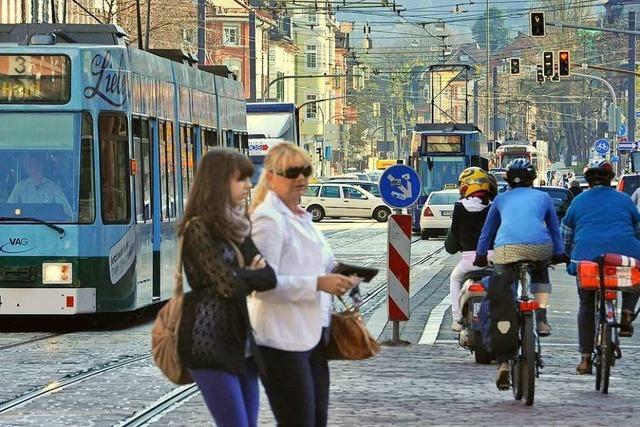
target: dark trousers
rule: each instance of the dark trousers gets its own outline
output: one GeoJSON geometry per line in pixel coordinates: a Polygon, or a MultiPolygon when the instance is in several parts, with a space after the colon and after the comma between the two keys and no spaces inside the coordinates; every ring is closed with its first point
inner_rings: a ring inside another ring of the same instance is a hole
{"type": "Polygon", "coordinates": [[[329,395],[329,371],[328,364],[324,356],[324,347],[322,339],[314,349],[303,352],[284,351],[264,346],[259,347],[264,367],[264,374],[261,378],[278,426],[283,427],[323,427],[327,425],[329,395]]]}
{"type": "MultiPolygon", "coordinates": [[[[579,302],[578,321],[579,349],[582,354],[589,354],[593,352],[596,320],[595,307],[595,296],[597,291],[584,290],[578,287],[579,302]]],[[[636,293],[622,293],[622,310],[634,311],[640,295],[636,293]]]]}

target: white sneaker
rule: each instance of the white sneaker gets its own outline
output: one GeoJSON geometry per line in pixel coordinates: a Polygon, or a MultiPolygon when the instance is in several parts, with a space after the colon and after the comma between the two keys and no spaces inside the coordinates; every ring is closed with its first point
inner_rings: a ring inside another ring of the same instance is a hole
{"type": "Polygon", "coordinates": [[[451,330],[455,332],[459,332],[462,331],[463,327],[462,320],[460,319],[456,319],[458,320],[454,320],[451,325],[451,330]]]}

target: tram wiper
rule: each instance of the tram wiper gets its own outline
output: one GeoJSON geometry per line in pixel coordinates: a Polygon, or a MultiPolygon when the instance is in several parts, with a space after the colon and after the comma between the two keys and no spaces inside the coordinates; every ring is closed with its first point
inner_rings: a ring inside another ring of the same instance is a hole
{"type": "Polygon", "coordinates": [[[25,222],[35,222],[46,226],[56,231],[62,235],[65,235],[65,230],[58,226],[43,220],[37,218],[29,217],[0,217],[0,222],[8,221],[25,222]]]}

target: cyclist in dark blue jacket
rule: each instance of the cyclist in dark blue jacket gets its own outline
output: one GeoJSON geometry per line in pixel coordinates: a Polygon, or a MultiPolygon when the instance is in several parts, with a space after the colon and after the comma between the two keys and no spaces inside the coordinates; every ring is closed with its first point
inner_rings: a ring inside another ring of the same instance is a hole
{"type": "MultiPolygon", "coordinates": [[[[531,188],[537,175],[534,167],[525,159],[516,159],[508,166],[506,178],[512,189],[497,196],[491,206],[477,246],[475,266],[487,266],[487,254],[490,244],[494,241],[493,274],[487,294],[489,301],[491,342],[496,359],[499,363],[496,384],[499,389],[506,390],[510,385],[508,361],[513,358],[517,347],[517,321],[515,317],[515,297],[513,293],[514,274],[513,265],[521,261],[541,261],[564,259],[564,250],[559,230],[559,223],[552,200],[548,194],[531,188]]],[[[536,311],[537,331],[540,336],[547,336],[551,332],[546,317],[548,298],[551,288],[547,268],[545,267],[532,272],[530,289],[541,308],[536,311]]]]}
{"type": "MultiPolygon", "coordinates": [[[[591,189],[581,194],[572,202],[562,223],[561,230],[566,252],[572,260],[567,269],[569,274],[576,275],[576,261],[585,260],[592,260],[605,253],[614,253],[640,259],[640,214],[629,196],[611,187],[611,181],[615,175],[612,165],[604,159],[590,163],[585,169],[584,175],[591,189]]],[[[583,358],[575,371],[579,374],[592,374],[591,355],[593,351],[595,330],[595,292],[578,288],[579,302],[578,322],[579,348],[583,358]]],[[[630,337],[633,333],[632,319],[639,296],[635,293],[623,293],[621,322],[619,336],[630,337]]]]}

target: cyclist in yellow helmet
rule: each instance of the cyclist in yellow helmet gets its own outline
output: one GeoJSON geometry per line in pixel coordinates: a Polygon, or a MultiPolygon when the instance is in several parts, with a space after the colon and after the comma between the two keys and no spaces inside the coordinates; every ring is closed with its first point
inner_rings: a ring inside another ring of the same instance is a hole
{"type": "Polygon", "coordinates": [[[458,332],[462,330],[462,316],[459,304],[459,298],[465,274],[471,271],[482,269],[473,265],[477,243],[488,212],[491,200],[497,194],[497,185],[490,174],[478,167],[469,167],[460,174],[458,183],[461,199],[455,203],[452,216],[452,223],[445,242],[445,249],[452,254],[462,251],[462,257],[450,275],[450,294],[453,320],[451,330],[458,332]]]}

